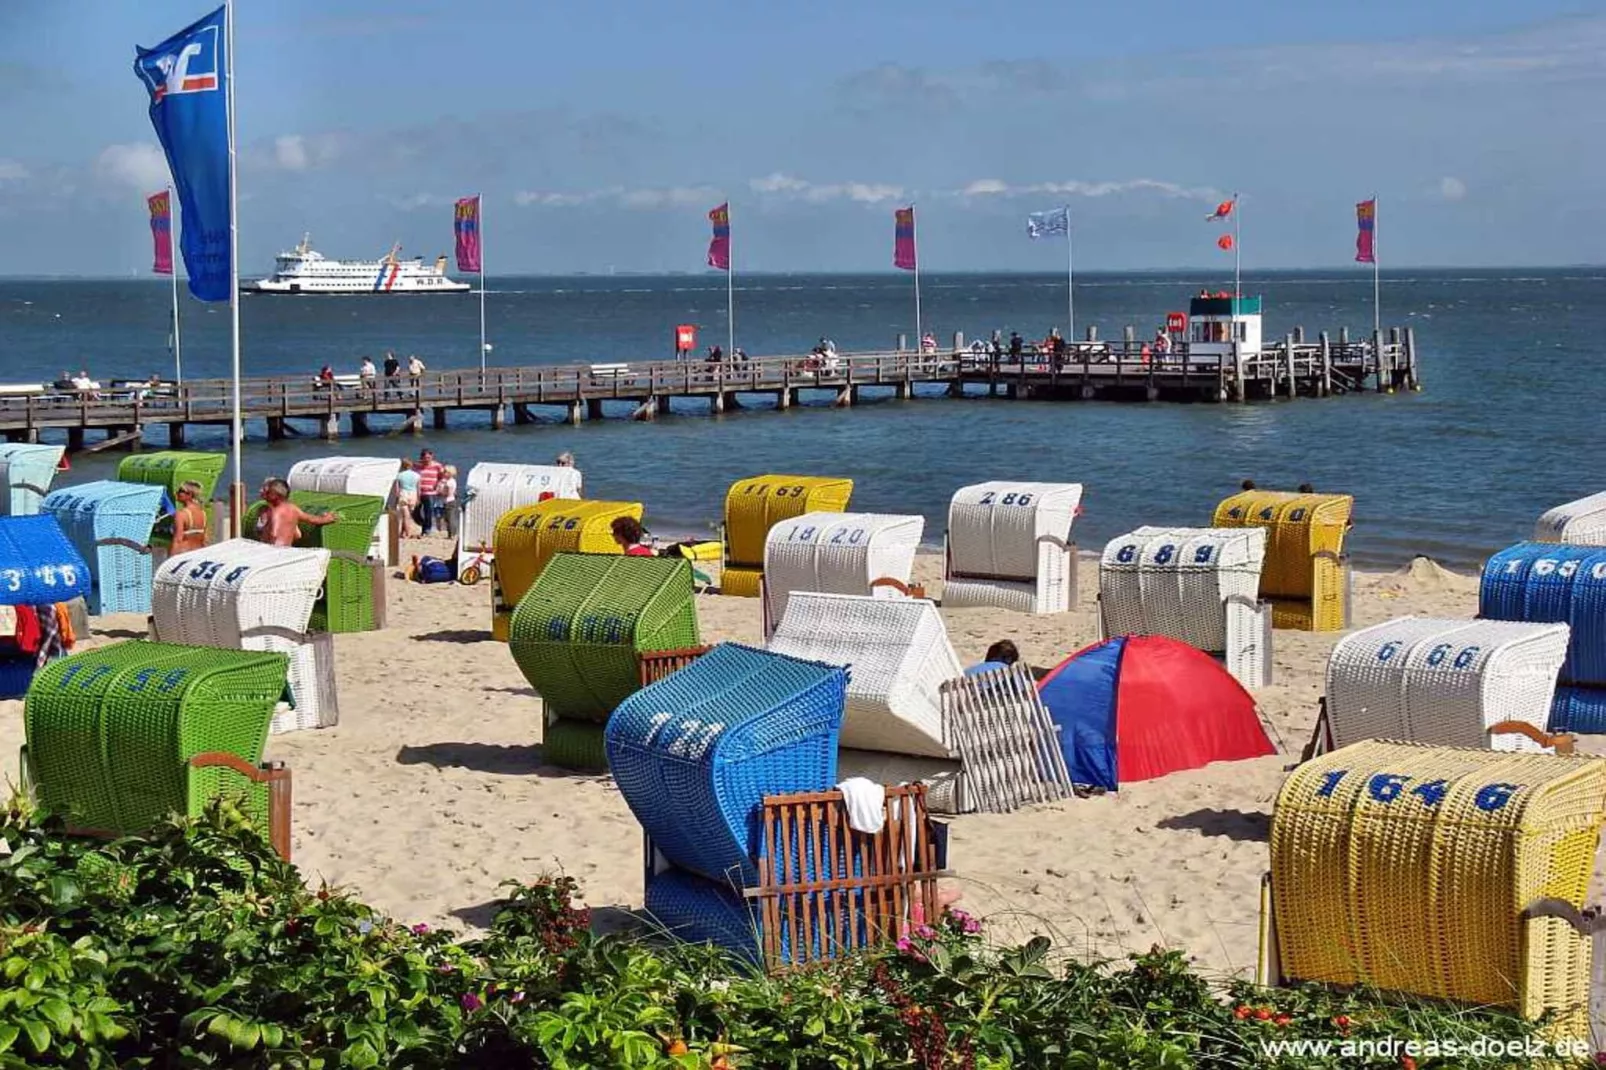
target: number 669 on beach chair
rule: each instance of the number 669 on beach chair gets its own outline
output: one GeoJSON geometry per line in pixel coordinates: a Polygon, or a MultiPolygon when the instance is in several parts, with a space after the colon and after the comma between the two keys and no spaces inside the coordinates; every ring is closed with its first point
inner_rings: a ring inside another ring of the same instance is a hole
{"type": "Polygon", "coordinates": [[[1591,758],[1367,740],[1314,758],[1293,770],[1276,797],[1270,835],[1270,871],[1262,889],[1260,983],[1317,982],[1345,986],[1364,984],[1388,991],[1479,1006],[1503,1007],[1530,1019],[1550,1012],[1552,1039],[1589,1040],[1592,972],[1602,967],[1597,957],[1600,923],[1584,907],[1606,809],[1606,760],[1591,758]]]}

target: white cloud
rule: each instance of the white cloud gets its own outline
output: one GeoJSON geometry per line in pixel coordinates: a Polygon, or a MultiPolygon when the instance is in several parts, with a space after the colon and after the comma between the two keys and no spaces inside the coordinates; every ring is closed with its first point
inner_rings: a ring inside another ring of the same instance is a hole
{"type": "Polygon", "coordinates": [[[620,202],[623,207],[631,209],[654,209],[670,207],[690,207],[701,206],[712,208],[721,194],[716,190],[706,186],[659,188],[651,188],[625,191],[620,194],[620,202]]]}
{"type": "Polygon", "coordinates": [[[306,143],[302,135],[283,135],[275,138],[274,149],[276,163],[283,169],[293,171],[304,171],[310,166],[310,157],[306,143]]]}
{"type": "Polygon", "coordinates": [[[1441,197],[1448,201],[1458,201],[1464,198],[1467,192],[1467,187],[1464,181],[1456,177],[1446,176],[1439,181],[1438,191],[1441,197]]]}
{"type": "Polygon", "coordinates": [[[1147,178],[1118,181],[1085,182],[1076,180],[1018,185],[1013,185],[998,179],[988,178],[973,181],[958,191],[956,195],[964,197],[1001,196],[1021,196],[1050,194],[1096,198],[1120,194],[1143,192],[1155,193],[1168,198],[1213,201],[1222,196],[1219,191],[1209,187],[1188,187],[1177,183],[1147,178]]]}
{"type": "Polygon", "coordinates": [[[30,174],[29,170],[19,162],[4,159],[0,159],[0,181],[20,181],[28,178],[30,174]]]}
{"type": "Polygon", "coordinates": [[[979,179],[972,182],[961,191],[962,196],[976,196],[1001,195],[1010,193],[1012,188],[1006,183],[997,179],[979,179]]]}
{"type": "Polygon", "coordinates": [[[810,183],[798,178],[778,172],[774,172],[768,176],[750,180],[749,185],[753,191],[761,193],[795,193],[804,191],[810,187],[810,183]]]}
{"type": "Polygon", "coordinates": [[[777,172],[764,177],[750,180],[748,184],[754,192],[804,200],[809,203],[826,203],[843,199],[864,204],[876,204],[901,198],[906,190],[900,186],[882,183],[850,182],[819,184],[793,176],[777,172]]]}
{"type": "Polygon", "coordinates": [[[426,208],[443,207],[455,202],[448,198],[428,193],[420,193],[411,195],[393,196],[385,196],[380,199],[401,211],[412,211],[426,208]]]}
{"type": "Polygon", "coordinates": [[[96,170],[103,178],[148,192],[169,182],[169,170],[165,157],[158,146],[148,143],[107,145],[96,160],[96,170]]]}
{"type": "Polygon", "coordinates": [[[513,196],[514,203],[520,207],[574,207],[590,203],[609,195],[621,192],[617,189],[577,193],[549,191],[517,191],[513,196]]]}

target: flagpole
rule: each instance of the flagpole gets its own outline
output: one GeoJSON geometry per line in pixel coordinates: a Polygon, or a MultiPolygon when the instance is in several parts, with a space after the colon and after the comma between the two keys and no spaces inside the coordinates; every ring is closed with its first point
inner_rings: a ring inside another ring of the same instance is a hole
{"type": "Polygon", "coordinates": [[[482,380],[486,371],[486,293],[483,248],[484,238],[483,193],[476,194],[476,210],[478,217],[476,223],[479,242],[479,293],[480,360],[482,380]]]}
{"type": "Polygon", "coordinates": [[[1074,310],[1074,259],[1072,234],[1069,213],[1069,206],[1065,205],[1062,209],[1066,223],[1067,251],[1068,320],[1067,332],[1065,337],[1067,343],[1073,343],[1076,336],[1074,310]]]}
{"type": "Polygon", "coordinates": [[[241,339],[239,310],[237,188],[234,64],[234,33],[233,0],[225,0],[225,16],[227,111],[229,172],[230,300],[232,347],[232,446],[234,479],[230,497],[230,511],[233,535],[239,538],[243,532],[244,491],[242,455],[243,425],[241,407],[241,339]]]}
{"type": "Polygon", "coordinates": [[[178,204],[173,188],[170,184],[167,188],[168,203],[170,279],[171,283],[172,307],[173,348],[175,360],[175,382],[182,384],[182,371],[180,325],[180,313],[177,268],[179,260],[175,246],[176,230],[176,216],[178,204]]]}
{"type": "MultiPolygon", "coordinates": [[[[1241,206],[1239,202],[1239,193],[1235,192],[1233,198],[1234,239],[1233,243],[1234,253],[1234,299],[1241,298],[1241,206]]],[[[1237,307],[1235,303],[1232,314],[1237,315],[1237,307]]]]}
{"type": "Polygon", "coordinates": [[[1377,254],[1377,196],[1374,192],[1373,198],[1372,225],[1372,257],[1374,272],[1374,337],[1379,337],[1381,332],[1380,299],[1380,266],[1377,254]]]}
{"type": "Polygon", "coordinates": [[[727,234],[727,322],[728,331],[727,348],[724,358],[726,362],[734,361],[734,267],[733,232],[729,225],[729,200],[726,204],[727,234]]]}
{"type": "Polygon", "coordinates": [[[914,211],[914,204],[911,202],[911,238],[914,254],[914,270],[913,274],[916,324],[915,352],[923,354],[923,331],[921,311],[920,288],[920,276],[917,231],[917,224],[914,211]]]}

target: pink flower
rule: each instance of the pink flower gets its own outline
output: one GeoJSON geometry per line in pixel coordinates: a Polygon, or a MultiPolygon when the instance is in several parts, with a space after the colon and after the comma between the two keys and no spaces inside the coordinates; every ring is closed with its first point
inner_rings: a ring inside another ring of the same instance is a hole
{"type": "Polygon", "coordinates": [[[467,1012],[472,1013],[480,1009],[483,1005],[483,1001],[477,996],[471,993],[465,993],[459,998],[463,1009],[467,1012]]]}
{"type": "Polygon", "coordinates": [[[936,931],[931,927],[922,923],[915,929],[915,933],[920,939],[931,940],[936,936],[936,931]]]}
{"type": "Polygon", "coordinates": [[[430,932],[430,925],[423,923],[419,923],[411,926],[411,932],[416,935],[424,935],[430,932]]]}

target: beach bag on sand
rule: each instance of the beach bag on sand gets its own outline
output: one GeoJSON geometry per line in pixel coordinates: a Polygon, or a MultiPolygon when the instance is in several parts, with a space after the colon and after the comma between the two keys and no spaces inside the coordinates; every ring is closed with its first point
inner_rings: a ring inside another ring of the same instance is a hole
{"type": "Polygon", "coordinates": [[[414,571],[414,577],[417,582],[424,583],[438,583],[451,582],[454,578],[453,570],[447,562],[439,558],[431,556],[424,556],[417,559],[414,571]]]}

